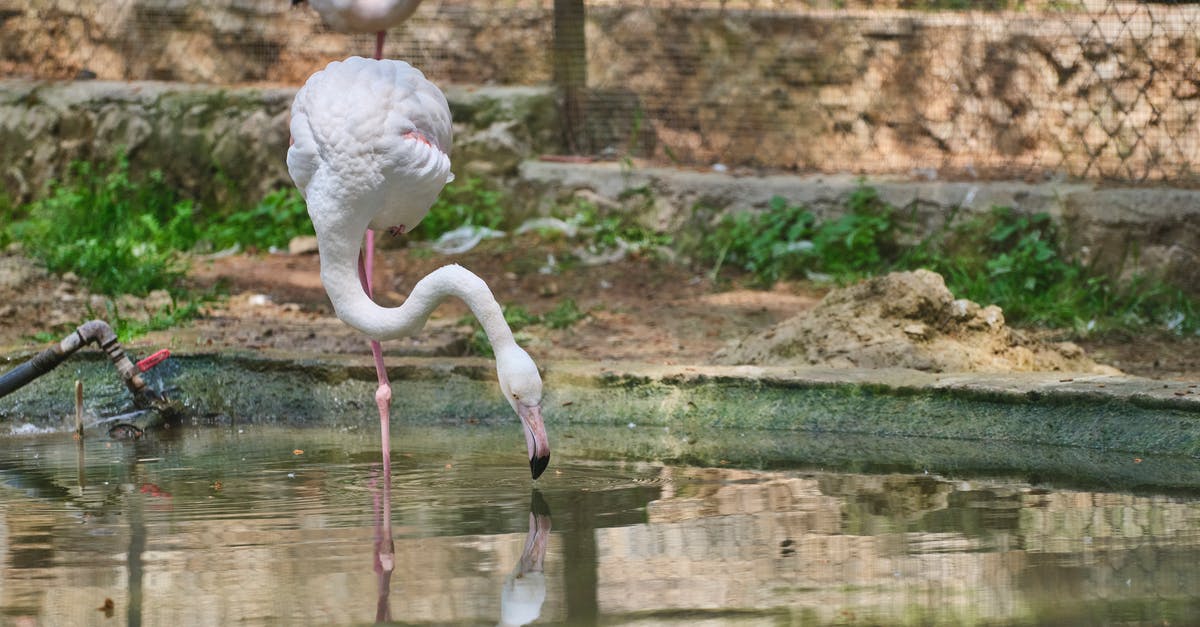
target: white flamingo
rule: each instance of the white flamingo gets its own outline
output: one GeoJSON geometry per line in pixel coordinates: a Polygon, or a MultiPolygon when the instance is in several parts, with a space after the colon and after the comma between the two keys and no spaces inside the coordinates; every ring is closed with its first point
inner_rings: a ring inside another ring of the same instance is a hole
{"type": "Polygon", "coordinates": [[[398,25],[409,18],[419,6],[421,0],[292,0],[293,5],[306,2],[321,16],[322,20],[334,30],[351,33],[376,33],[377,37],[376,59],[382,58],[382,44],[387,30],[398,25]]]}
{"type": "MultiPolygon", "coordinates": [[[[319,14],[324,22],[336,31],[352,33],[376,33],[376,41],[374,58],[380,61],[383,57],[383,47],[387,29],[397,26],[411,16],[420,5],[421,0],[292,0],[292,6],[306,2],[319,14]]],[[[375,238],[374,227],[365,232],[365,253],[362,261],[363,284],[368,296],[373,296],[374,259],[375,238]]],[[[378,363],[381,359],[382,349],[378,340],[370,340],[371,352],[378,363]]],[[[392,231],[393,236],[403,231],[392,231]]],[[[416,225],[411,223],[408,228],[416,225]]]]}
{"type": "MultiPolygon", "coordinates": [[[[451,119],[444,96],[421,72],[403,61],[352,58],[333,62],[309,78],[294,99],[290,126],[293,142],[286,155],[289,172],[305,199],[318,239],[322,281],[339,318],[376,341],[412,335],[419,331],[434,308],[450,295],[462,299],[481,323],[494,350],[500,388],[524,426],[532,476],[536,479],[548,464],[550,451],[541,414],[542,383],[533,360],[516,342],[486,282],[457,264],[437,269],[417,283],[401,307],[389,308],[378,306],[366,292],[361,256],[363,237],[368,228],[404,231],[417,226],[444,185],[453,178],[450,168],[451,119]]],[[[380,350],[374,352],[379,385],[377,392],[385,473],[390,476],[390,386],[380,350]]]]}

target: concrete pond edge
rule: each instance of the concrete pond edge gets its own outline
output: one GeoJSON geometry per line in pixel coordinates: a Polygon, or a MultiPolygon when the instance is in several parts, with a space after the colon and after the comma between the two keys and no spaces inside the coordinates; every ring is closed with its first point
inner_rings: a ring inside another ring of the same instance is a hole
{"type": "MultiPolygon", "coordinates": [[[[862,434],[1031,443],[1200,457],[1200,387],[1195,383],[1124,376],[1058,373],[941,374],[899,369],[874,370],[677,364],[553,362],[543,365],[546,420],[564,423],[610,425],[652,425],[690,430],[725,429],[862,434]]],[[[189,415],[250,421],[327,422],[333,416],[352,415],[356,421],[370,404],[376,378],[371,360],[363,356],[287,354],[271,351],[175,353],[162,376],[176,396],[186,400],[189,415]]],[[[399,357],[388,360],[399,416],[416,421],[505,418],[511,412],[499,394],[491,359],[399,357]]],[[[45,422],[71,412],[69,389],[73,378],[81,378],[117,414],[129,400],[100,354],[82,354],[0,403],[0,419],[45,422]]]]}

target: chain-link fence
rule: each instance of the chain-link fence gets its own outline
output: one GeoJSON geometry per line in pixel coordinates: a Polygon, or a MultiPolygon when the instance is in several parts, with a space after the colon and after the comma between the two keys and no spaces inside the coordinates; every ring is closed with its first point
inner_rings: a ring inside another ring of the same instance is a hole
{"type": "MultiPolygon", "coordinates": [[[[410,60],[439,83],[561,86],[563,93],[564,151],[591,156],[645,159],[688,166],[920,176],[1041,179],[1059,177],[1193,185],[1200,174],[1200,5],[1102,0],[898,0],[878,2],[847,0],[689,0],[542,0],[427,0],[412,19],[389,34],[386,55],[410,60]]],[[[290,8],[288,0],[82,0],[0,0],[0,74],[46,78],[156,79],[233,84],[267,82],[297,84],[330,59],[372,52],[373,36],[332,33],[307,7],[290,8]]]]}

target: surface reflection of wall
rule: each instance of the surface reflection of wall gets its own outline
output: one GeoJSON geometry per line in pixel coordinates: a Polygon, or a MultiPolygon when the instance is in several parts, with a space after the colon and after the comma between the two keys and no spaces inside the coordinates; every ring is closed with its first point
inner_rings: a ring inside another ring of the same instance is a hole
{"type": "MultiPolygon", "coordinates": [[[[962,622],[1019,618],[1043,601],[1047,593],[1024,584],[1027,578],[1038,578],[1039,552],[1063,540],[1065,550],[1080,550],[1083,520],[1110,537],[1125,529],[1128,548],[1153,544],[1168,529],[1199,529],[1200,505],[1129,496],[1054,494],[1041,509],[1031,512],[1024,491],[1002,485],[981,486],[913,476],[816,475],[812,478],[705,469],[678,478],[681,487],[648,507],[648,524],[597,530],[600,608],[606,615],[678,610],[770,609],[826,621],[871,616],[878,620],[908,620],[916,610],[962,622]],[[691,487],[687,480],[704,481],[691,487]]],[[[1178,540],[1200,547],[1200,537],[1192,531],[1178,540]]],[[[1053,573],[1061,581],[1073,574],[1053,573]]]]}
{"type": "MultiPolygon", "coordinates": [[[[295,529],[303,524],[302,517],[148,523],[140,620],[147,625],[302,624],[369,624],[376,607],[376,576],[372,569],[372,529],[360,527],[295,529]]],[[[127,604],[125,560],[130,538],[122,531],[114,535],[95,534],[67,512],[43,506],[37,500],[0,506],[10,541],[0,551],[6,559],[0,568],[0,601],[4,610],[29,610],[7,614],[36,616],[35,625],[99,624],[105,617],[96,609],[111,597],[117,606],[114,624],[122,624],[127,604]],[[46,554],[42,564],[13,564],[13,555],[36,550],[46,554]]],[[[495,623],[500,619],[502,587],[522,553],[527,533],[425,538],[396,537],[396,567],[391,583],[392,616],[404,623],[495,623]]],[[[564,616],[558,537],[551,535],[546,564],[547,593],[540,619],[558,621],[564,616]]]]}

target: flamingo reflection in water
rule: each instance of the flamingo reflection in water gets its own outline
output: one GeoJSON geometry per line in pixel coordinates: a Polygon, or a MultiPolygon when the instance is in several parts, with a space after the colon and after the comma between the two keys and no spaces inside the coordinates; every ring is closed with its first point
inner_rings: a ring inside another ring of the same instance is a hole
{"type": "MultiPolygon", "coordinates": [[[[507,577],[501,590],[499,626],[506,627],[530,624],[539,617],[546,595],[546,583],[544,573],[544,562],[552,526],[549,507],[538,490],[532,490],[527,534],[521,557],[507,577]]],[[[367,483],[373,497],[375,517],[375,529],[373,569],[377,579],[376,623],[391,623],[390,598],[391,576],[394,568],[393,551],[391,540],[390,517],[383,514],[390,509],[390,482],[384,482],[381,489],[375,477],[367,483]]]]}

